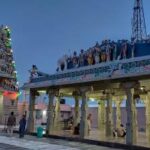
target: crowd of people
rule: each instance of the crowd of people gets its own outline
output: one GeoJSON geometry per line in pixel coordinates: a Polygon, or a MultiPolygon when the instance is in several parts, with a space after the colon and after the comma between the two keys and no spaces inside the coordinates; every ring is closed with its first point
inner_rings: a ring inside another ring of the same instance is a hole
{"type": "MultiPolygon", "coordinates": [[[[8,116],[7,125],[7,133],[11,136],[12,136],[14,128],[16,125],[16,118],[13,111],[12,113],[11,111],[9,118],[8,116]]],[[[19,122],[19,136],[20,138],[24,137],[25,132],[26,128],[26,114],[23,114],[23,115],[19,122]]],[[[80,123],[78,123],[75,127],[73,123],[73,118],[72,116],[69,120],[68,125],[68,130],[73,130],[73,134],[75,135],[79,135],[80,133],[80,123]]],[[[124,124],[120,124],[120,127],[117,127],[117,128],[113,130],[113,136],[116,137],[125,137],[126,135],[126,130],[124,126],[122,125],[124,124]]],[[[87,129],[88,135],[89,137],[92,127],[91,127],[92,125],[92,115],[90,112],[87,117],[87,129]]]]}
{"type": "MultiPolygon", "coordinates": [[[[62,58],[58,60],[58,66],[56,72],[57,70],[57,72],[66,70],[74,68],[77,68],[90,65],[94,65],[99,63],[112,61],[116,60],[125,59],[127,58],[128,45],[128,41],[124,40],[123,40],[118,43],[117,41],[117,43],[113,41],[108,40],[104,40],[100,45],[97,41],[95,45],[95,46],[92,47],[85,51],[86,50],[81,49],[79,56],[76,51],[74,51],[73,56],[64,55],[62,58]],[[119,48],[118,46],[119,43],[119,48]]],[[[132,55],[134,55],[134,48],[132,48],[132,55]]]]}

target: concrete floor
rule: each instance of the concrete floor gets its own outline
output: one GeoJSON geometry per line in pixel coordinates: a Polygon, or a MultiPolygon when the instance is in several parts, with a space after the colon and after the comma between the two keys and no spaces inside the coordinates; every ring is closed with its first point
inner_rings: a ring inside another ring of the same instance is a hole
{"type": "Polygon", "coordinates": [[[29,150],[29,149],[18,147],[12,145],[1,143],[0,144],[0,150],[29,150]]]}
{"type": "MultiPolygon", "coordinates": [[[[86,137],[86,139],[90,139],[92,140],[109,142],[116,143],[120,143],[125,144],[126,142],[126,138],[111,137],[107,138],[106,139],[104,131],[100,131],[97,129],[92,129],[90,135],[86,137]]],[[[137,141],[138,142],[134,143],[134,145],[148,147],[150,148],[150,142],[149,142],[147,137],[146,136],[145,132],[138,132],[137,137],[138,135],[137,140],[137,141]]],[[[75,137],[72,133],[72,131],[67,130],[65,131],[58,131],[56,132],[55,130],[54,135],[59,135],[69,137],[75,137]]]]}
{"type": "MultiPolygon", "coordinates": [[[[101,131],[101,132],[96,129],[93,129],[90,134],[90,136],[88,136],[85,138],[94,140],[107,141],[112,142],[125,144],[126,142],[126,138],[120,138],[116,137],[115,139],[115,137],[107,138],[105,137],[105,133],[101,131]]],[[[150,141],[149,143],[147,136],[146,138],[146,133],[144,132],[138,132],[137,137],[137,142],[133,144],[139,146],[150,147],[150,141]]]]}
{"type": "MultiPolygon", "coordinates": [[[[89,139],[99,141],[106,141],[114,143],[121,143],[125,144],[125,138],[116,138],[112,137],[110,138],[106,138],[105,135],[104,131],[101,131],[101,132],[97,129],[92,129],[92,130],[89,136],[86,137],[86,139],[89,139]]],[[[147,137],[146,136],[145,132],[139,132],[138,134],[137,143],[133,144],[135,145],[142,146],[150,148],[150,142],[149,142],[147,137]]],[[[72,131],[68,130],[69,131],[60,130],[62,131],[56,131],[52,134],[56,135],[70,137],[77,137],[73,135],[72,131]]],[[[4,135],[2,134],[0,134],[0,135],[4,135]]],[[[1,129],[3,128],[2,126],[1,129]]],[[[0,142],[1,144],[1,139],[0,142]]],[[[65,143],[65,142],[61,142],[64,143],[65,143]]],[[[66,142],[67,143],[68,145],[68,142],[66,142]]],[[[8,144],[10,143],[5,143],[8,144]]]]}
{"type": "Polygon", "coordinates": [[[48,150],[116,150],[116,149],[99,146],[91,145],[77,142],[73,142],[61,140],[52,139],[48,138],[42,138],[38,139],[37,137],[31,136],[25,136],[25,138],[23,139],[18,138],[18,135],[16,134],[12,136],[14,137],[0,136],[0,150],[6,150],[4,149],[11,150],[43,150],[41,149],[48,150]]]}

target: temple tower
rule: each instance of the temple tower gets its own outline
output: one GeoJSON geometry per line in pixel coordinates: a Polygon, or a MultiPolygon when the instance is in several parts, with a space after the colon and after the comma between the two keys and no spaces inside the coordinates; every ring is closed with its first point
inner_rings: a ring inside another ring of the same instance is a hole
{"type": "Polygon", "coordinates": [[[11,34],[10,29],[6,26],[2,26],[4,25],[0,26],[0,119],[1,117],[0,123],[4,124],[5,123],[6,123],[7,118],[11,111],[13,111],[17,116],[17,104],[18,88],[17,73],[15,63],[13,56],[13,52],[11,44],[11,34]]]}

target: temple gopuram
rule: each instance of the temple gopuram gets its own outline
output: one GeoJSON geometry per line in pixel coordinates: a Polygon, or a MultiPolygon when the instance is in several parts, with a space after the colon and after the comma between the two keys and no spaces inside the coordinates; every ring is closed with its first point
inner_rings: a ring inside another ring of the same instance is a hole
{"type": "Polygon", "coordinates": [[[67,136],[72,138],[87,139],[98,141],[112,142],[130,145],[139,145],[148,146],[144,143],[150,143],[150,38],[144,35],[143,28],[138,27],[139,24],[136,18],[141,9],[143,8],[139,0],[135,0],[133,23],[133,31],[131,40],[123,40],[113,41],[108,39],[101,42],[98,42],[93,46],[85,50],[81,49],[80,53],[74,52],[72,56],[64,55],[58,62],[57,72],[51,75],[40,72],[37,67],[33,64],[31,71],[30,81],[24,84],[22,88],[30,92],[29,110],[29,114],[27,130],[31,133],[35,131],[35,117],[34,119],[35,101],[36,97],[39,96],[40,91],[44,91],[48,96],[47,118],[46,131],[47,135],[67,136]],[[60,113],[60,99],[64,97],[74,98],[73,128],[71,133],[62,129],[58,129],[60,113]],[[98,125],[98,129],[93,129],[89,130],[88,115],[87,109],[88,107],[88,102],[90,98],[96,99],[98,106],[98,115],[97,119],[98,125]],[[145,111],[143,117],[145,117],[145,130],[141,133],[138,127],[137,115],[139,115],[137,111],[137,105],[139,101],[143,101],[145,111]],[[120,139],[119,136],[115,139],[115,134],[122,124],[123,119],[125,123],[124,128],[126,129],[124,137],[120,139]],[[124,113],[125,118],[122,118],[121,105],[124,101],[125,103],[126,111],[124,113]],[[79,135],[75,136],[73,130],[79,128],[79,135]],[[56,103],[54,107],[54,99],[56,103]]]}
{"type": "Polygon", "coordinates": [[[11,33],[10,29],[6,26],[2,26],[4,25],[0,26],[0,123],[2,124],[6,124],[7,119],[9,115],[12,110],[17,116],[17,99],[19,92],[18,88],[17,73],[15,63],[13,56],[13,52],[11,42],[11,33]]]}

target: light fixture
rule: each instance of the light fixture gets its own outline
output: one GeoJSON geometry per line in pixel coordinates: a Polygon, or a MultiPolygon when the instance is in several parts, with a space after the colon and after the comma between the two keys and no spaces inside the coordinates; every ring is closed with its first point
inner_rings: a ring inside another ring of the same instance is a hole
{"type": "Polygon", "coordinates": [[[142,87],[140,87],[141,90],[145,90],[144,89],[143,85],[142,87]]]}
{"type": "Polygon", "coordinates": [[[145,88],[142,87],[139,89],[143,90],[145,88]]]}
{"type": "Polygon", "coordinates": [[[90,99],[93,103],[95,100],[94,98],[90,98],[90,99]]]}
{"type": "Polygon", "coordinates": [[[17,71],[15,69],[14,73],[17,74],[17,71]]]}
{"type": "Polygon", "coordinates": [[[44,90],[39,90],[37,91],[41,94],[46,94],[46,91],[44,90]]]}
{"type": "Polygon", "coordinates": [[[46,110],[43,110],[42,114],[43,112],[43,116],[46,116],[47,112],[46,110]]]}
{"type": "Polygon", "coordinates": [[[94,90],[94,87],[93,86],[89,87],[91,88],[91,92],[95,91],[94,90]]]}
{"type": "Polygon", "coordinates": [[[46,134],[46,132],[47,131],[43,130],[43,134],[46,134]]]}

